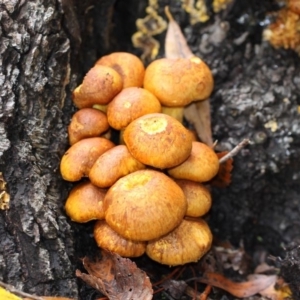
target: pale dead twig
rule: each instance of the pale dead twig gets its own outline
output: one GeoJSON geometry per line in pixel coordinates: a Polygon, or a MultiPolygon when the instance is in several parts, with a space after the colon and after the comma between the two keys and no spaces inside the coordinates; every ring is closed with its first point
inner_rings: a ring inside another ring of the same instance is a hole
{"type": "Polygon", "coordinates": [[[219,162],[220,164],[226,162],[227,160],[231,158],[237,154],[246,146],[250,143],[250,141],[249,139],[245,139],[240,142],[240,143],[224,156],[221,158],[220,158],[219,162]]]}
{"type": "Polygon", "coordinates": [[[35,296],[21,291],[16,289],[14,286],[7,284],[1,281],[0,282],[0,286],[2,287],[13,294],[17,296],[24,297],[29,298],[27,299],[38,300],[45,300],[41,297],[35,296]]]}

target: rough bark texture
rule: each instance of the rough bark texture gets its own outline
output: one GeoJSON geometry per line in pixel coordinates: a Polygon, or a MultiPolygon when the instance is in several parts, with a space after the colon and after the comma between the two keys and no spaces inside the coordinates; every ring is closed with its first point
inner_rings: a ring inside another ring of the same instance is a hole
{"type": "Polygon", "coordinates": [[[70,260],[74,252],[72,233],[62,209],[66,192],[58,170],[60,157],[66,146],[66,130],[63,115],[66,96],[66,86],[69,82],[70,74],[70,43],[62,27],[63,14],[59,2],[54,1],[1,1],[1,40],[0,44],[1,60],[1,119],[0,126],[2,134],[0,145],[1,168],[8,183],[11,200],[11,206],[9,210],[1,212],[0,226],[1,230],[1,268],[0,279],[21,289],[40,294],[58,294],[63,291],[70,296],[77,296],[76,282],[74,278],[74,268],[70,260]]]}
{"type": "MultiPolygon", "coordinates": [[[[64,214],[63,205],[70,186],[62,180],[59,174],[59,161],[67,146],[66,128],[73,110],[70,94],[96,59],[102,55],[116,50],[133,51],[130,38],[134,31],[136,18],[143,15],[147,1],[131,1],[27,0],[1,0],[0,5],[0,80],[1,84],[0,119],[0,168],[8,184],[11,197],[11,206],[9,210],[0,212],[0,279],[30,293],[78,297],[78,288],[74,274],[79,258],[91,251],[94,245],[86,227],[71,224],[64,214]]],[[[230,149],[243,138],[250,137],[253,143],[235,159],[232,184],[228,189],[214,191],[214,203],[210,216],[210,223],[215,235],[221,239],[228,239],[235,244],[242,242],[255,259],[257,252],[285,256],[283,247],[300,235],[299,212],[300,142],[300,122],[298,110],[300,103],[300,75],[299,57],[292,52],[274,49],[261,39],[262,25],[267,19],[266,13],[276,8],[275,1],[266,1],[260,4],[254,1],[237,1],[223,13],[212,16],[206,24],[192,27],[188,24],[188,16],[180,7],[177,1],[160,1],[160,14],[168,3],[175,17],[182,27],[193,51],[204,59],[213,70],[216,83],[211,99],[214,138],[219,140],[219,150],[230,149]]],[[[82,299],[92,299],[92,293],[81,292],[82,299]]],[[[289,259],[295,252],[290,251],[284,266],[289,266],[289,259]]],[[[299,287],[295,283],[294,292],[299,294],[299,287]]]]}

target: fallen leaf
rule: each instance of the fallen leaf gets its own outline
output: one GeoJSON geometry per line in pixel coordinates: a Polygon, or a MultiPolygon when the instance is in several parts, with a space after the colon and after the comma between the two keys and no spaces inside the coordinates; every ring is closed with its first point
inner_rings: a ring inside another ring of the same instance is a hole
{"type": "Polygon", "coordinates": [[[168,7],[166,7],[165,10],[165,14],[166,14],[169,21],[165,40],[165,57],[173,59],[180,58],[189,58],[195,56],[192,52],[187,44],[186,40],[179,26],[174,19],[170,12],[168,7]]]}
{"type": "Polygon", "coordinates": [[[283,285],[277,288],[276,285],[272,285],[265,289],[259,292],[260,295],[269,299],[274,300],[279,300],[292,299],[292,293],[288,285],[286,284],[283,285]]]}
{"type": "Polygon", "coordinates": [[[213,147],[212,133],[211,128],[210,105],[210,103],[208,99],[207,100],[195,102],[190,104],[184,108],[184,116],[187,121],[191,124],[192,124],[196,131],[199,138],[202,142],[206,144],[210,147],[213,147]]]}
{"type": "Polygon", "coordinates": [[[214,286],[222,289],[228,292],[232,295],[240,298],[249,297],[259,293],[262,291],[275,284],[277,277],[276,275],[266,276],[268,275],[256,275],[255,278],[249,280],[244,282],[234,282],[228,279],[221,274],[213,273],[204,273],[204,277],[197,279],[199,282],[214,286]]]}
{"type": "MultiPolygon", "coordinates": [[[[225,163],[220,164],[219,170],[217,174],[210,182],[211,185],[217,187],[221,188],[226,187],[231,183],[231,172],[233,168],[233,159],[231,158],[224,162],[225,163]]],[[[224,156],[229,152],[227,151],[223,151],[225,152],[216,153],[219,158],[219,159],[224,156]]]]}
{"type": "Polygon", "coordinates": [[[127,258],[123,258],[116,254],[105,251],[102,251],[102,259],[100,260],[93,261],[87,258],[83,258],[83,265],[89,274],[82,273],[78,269],[76,272],[76,276],[82,279],[89,285],[101,292],[111,300],[137,300],[141,299],[148,300],[152,299],[153,293],[151,283],[146,273],[138,268],[134,262],[127,258]]]}

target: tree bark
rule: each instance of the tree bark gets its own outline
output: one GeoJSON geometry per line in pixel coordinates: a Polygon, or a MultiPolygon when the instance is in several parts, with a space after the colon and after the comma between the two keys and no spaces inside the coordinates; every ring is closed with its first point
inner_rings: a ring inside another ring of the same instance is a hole
{"type": "Polygon", "coordinates": [[[1,212],[0,225],[2,234],[0,251],[1,263],[0,279],[23,290],[42,295],[63,293],[69,296],[77,296],[77,289],[74,277],[74,268],[71,260],[74,253],[72,231],[63,213],[63,204],[67,190],[59,175],[59,160],[66,146],[66,119],[63,110],[66,106],[66,87],[70,82],[70,42],[62,26],[63,14],[61,5],[56,1],[1,1],[1,35],[0,50],[2,86],[1,91],[1,116],[0,129],[2,136],[0,143],[1,170],[4,174],[11,198],[10,209],[1,212]]]}

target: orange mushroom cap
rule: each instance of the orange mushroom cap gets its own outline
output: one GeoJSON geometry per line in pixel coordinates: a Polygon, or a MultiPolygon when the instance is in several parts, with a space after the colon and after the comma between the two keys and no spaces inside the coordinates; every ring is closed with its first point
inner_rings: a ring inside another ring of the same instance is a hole
{"type": "Polygon", "coordinates": [[[73,92],[73,102],[78,108],[91,107],[96,104],[104,105],[110,102],[123,88],[123,84],[121,76],[112,68],[100,65],[95,65],[86,75],[81,85],[76,88],[73,92]]]}
{"type": "Polygon", "coordinates": [[[72,189],[67,199],[65,206],[66,214],[70,217],[72,221],[82,223],[97,219],[104,219],[103,201],[106,191],[95,186],[89,182],[85,182],[77,185],[72,189]]]}
{"type": "Polygon", "coordinates": [[[179,225],[186,212],[187,207],[187,203],[183,192],[175,182],[163,173],[156,171],[147,169],[134,172],[119,179],[108,191],[104,200],[105,220],[113,230],[125,238],[137,241],[147,241],[157,238],[166,234],[179,225]]]}
{"type": "Polygon", "coordinates": [[[126,175],[135,171],[144,169],[147,167],[141,163],[132,156],[125,145],[119,145],[110,149],[101,155],[96,161],[91,169],[89,173],[89,177],[92,183],[99,187],[106,188],[104,187],[109,187],[115,183],[118,179],[126,175]]]}
{"type": "Polygon", "coordinates": [[[164,58],[155,60],[146,68],[144,80],[144,88],[148,90],[154,94],[164,106],[179,107],[187,105],[193,101],[203,100],[209,97],[213,89],[213,78],[210,70],[206,64],[198,57],[193,57],[191,58],[180,58],[174,59],[164,58]]]}
{"type": "Polygon", "coordinates": [[[200,142],[194,141],[192,144],[192,148],[191,153],[188,159],[181,164],[175,167],[168,169],[168,174],[172,177],[178,179],[186,179],[198,182],[206,182],[212,179],[217,173],[219,169],[219,159],[214,150],[205,144],[200,142]]]}
{"type": "Polygon", "coordinates": [[[210,250],[212,242],[212,234],[206,222],[199,218],[197,221],[191,221],[183,220],[180,225],[168,234],[158,239],[149,242],[146,249],[146,254],[152,259],[162,264],[165,264],[171,266],[182,265],[188,263],[197,261],[210,250]]]}
{"type": "Polygon", "coordinates": [[[136,56],[130,53],[124,52],[115,52],[108,55],[101,57],[96,63],[96,65],[102,65],[107,66],[112,68],[119,73],[122,79],[123,84],[123,88],[131,87],[135,86],[136,87],[141,87],[143,83],[144,76],[145,70],[144,66],[141,60],[136,56]]]}
{"type": "Polygon", "coordinates": [[[135,87],[124,88],[108,105],[107,110],[107,115],[108,121],[111,127],[118,130],[124,129],[130,123],[137,118],[147,114],[153,113],[157,113],[161,112],[161,107],[160,103],[156,97],[151,93],[143,88],[135,87]]]}
{"type": "Polygon", "coordinates": [[[98,246],[102,248],[118,254],[125,257],[136,257],[140,256],[144,254],[146,249],[146,242],[132,241],[124,238],[117,233],[103,220],[100,220],[95,223],[94,232],[94,237],[98,246]]]}
{"type": "Polygon", "coordinates": [[[167,115],[158,113],[145,115],[135,120],[128,125],[124,132],[123,138],[132,156],[144,164],[163,169],[172,167],[178,165],[187,159],[191,153],[192,143],[192,138],[187,129],[177,120],[167,115]]]}
{"type": "Polygon", "coordinates": [[[187,200],[188,205],[187,209],[186,216],[193,217],[200,217],[204,215],[208,212],[211,207],[212,203],[212,200],[210,192],[207,187],[200,183],[189,180],[180,179],[176,179],[175,182],[180,186],[184,193],[187,200]]]}
{"type": "Polygon", "coordinates": [[[73,145],[66,151],[61,160],[60,167],[60,171],[63,178],[68,181],[78,181],[83,177],[87,177],[89,173],[91,168],[99,156],[109,149],[115,146],[111,141],[104,138],[98,137],[94,137],[92,138],[87,138],[79,141],[73,145]]]}
{"type": "Polygon", "coordinates": [[[73,116],[70,124],[68,128],[68,132],[69,140],[70,144],[72,145],[82,139],[90,137],[96,137],[107,131],[109,129],[109,125],[107,120],[107,116],[101,111],[96,109],[90,108],[83,108],[76,112],[73,116]]]}

